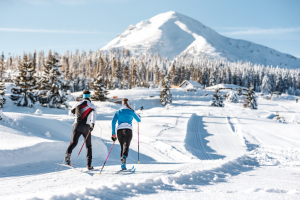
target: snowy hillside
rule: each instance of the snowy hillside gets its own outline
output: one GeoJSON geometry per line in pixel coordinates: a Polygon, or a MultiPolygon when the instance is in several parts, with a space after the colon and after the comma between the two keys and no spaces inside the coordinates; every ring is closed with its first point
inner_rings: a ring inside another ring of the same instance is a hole
{"type": "Polygon", "coordinates": [[[191,18],[181,14],[172,11],[170,12],[160,14],[148,20],[143,21],[135,25],[130,25],[123,33],[119,35],[100,50],[107,50],[111,48],[121,48],[123,47],[130,50],[134,54],[147,53],[158,53],[171,59],[179,55],[184,57],[189,55],[196,56],[200,56],[204,54],[209,57],[222,59],[226,59],[230,61],[248,61],[259,64],[277,66],[292,69],[300,68],[300,59],[290,55],[282,53],[267,47],[247,41],[228,38],[219,34],[214,30],[191,18]]]}
{"type": "MultiPolygon", "coordinates": [[[[115,173],[120,169],[120,146],[118,140],[115,144],[100,177],[98,174],[113,143],[111,139],[111,121],[115,113],[121,106],[117,104],[106,102],[93,102],[97,107],[97,120],[92,134],[93,156],[93,166],[98,170],[86,172],[86,148],[83,148],[76,165],[81,172],[54,164],[63,162],[65,152],[70,142],[74,118],[68,115],[66,110],[45,108],[37,105],[33,108],[13,106],[9,96],[10,85],[6,84],[7,89],[5,97],[7,100],[3,112],[6,118],[0,121],[0,199],[47,199],[56,200],[79,199],[105,199],[109,200],[120,199],[171,199],[175,200],[204,198],[205,199],[264,199],[268,200],[299,199],[300,191],[299,172],[300,160],[300,136],[299,132],[300,114],[299,103],[294,102],[295,96],[287,95],[270,100],[258,98],[258,110],[243,109],[242,102],[237,103],[225,102],[225,108],[210,107],[213,91],[184,92],[180,89],[172,89],[173,102],[167,111],[159,102],[160,89],[110,90],[110,96],[128,97],[132,106],[138,110],[143,105],[143,112],[138,111],[142,117],[142,121],[139,125],[133,120],[133,135],[126,167],[136,166],[136,172],[115,173]],[[276,122],[276,110],[286,122],[276,122]],[[138,150],[140,162],[138,165],[138,150]]],[[[73,164],[83,142],[82,136],[71,157],[73,164]]]]}

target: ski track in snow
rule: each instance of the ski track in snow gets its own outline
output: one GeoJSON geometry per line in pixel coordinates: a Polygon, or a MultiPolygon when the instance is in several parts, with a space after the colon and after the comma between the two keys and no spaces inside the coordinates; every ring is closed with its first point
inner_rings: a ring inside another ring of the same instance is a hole
{"type": "MultiPolygon", "coordinates": [[[[0,137],[6,138],[11,134],[15,142],[15,149],[11,150],[3,144],[0,150],[0,160],[8,162],[9,166],[0,165],[0,199],[155,199],[196,199],[200,196],[207,199],[299,199],[300,193],[299,172],[300,160],[300,137],[298,133],[299,125],[291,121],[297,119],[300,110],[294,104],[290,104],[283,101],[267,101],[259,98],[259,110],[243,109],[240,104],[226,103],[225,108],[211,107],[206,97],[202,98],[197,96],[188,98],[182,94],[173,97],[174,102],[168,111],[155,103],[156,99],[149,101],[152,106],[145,109],[139,131],[140,149],[140,158],[141,164],[137,164],[138,134],[135,122],[127,165],[130,169],[133,165],[138,169],[134,173],[114,174],[120,167],[120,145],[116,142],[101,176],[97,170],[87,173],[82,173],[63,167],[62,171],[54,162],[61,163],[71,135],[71,119],[64,115],[46,114],[47,110],[43,110],[40,118],[33,114],[27,113],[26,115],[38,121],[40,127],[50,118],[47,130],[35,131],[30,124],[24,115],[16,112],[4,112],[9,118],[6,123],[0,122],[0,126],[5,127],[0,132],[0,137]],[[281,115],[287,116],[287,123],[278,123],[272,118],[278,107],[281,115]],[[27,144],[26,151],[22,150],[22,145],[18,148],[21,143],[18,138],[28,139],[36,138],[36,145],[27,144]],[[66,131],[62,132],[55,132],[55,128],[58,124],[66,131]],[[14,163],[14,158],[23,159],[14,163]],[[51,137],[44,135],[48,131],[51,137]]],[[[111,146],[111,119],[118,105],[112,104],[96,104],[99,109],[96,126],[93,132],[93,164],[97,169],[101,168],[111,146]]],[[[85,147],[75,165],[80,169],[86,170],[85,147]]],[[[83,141],[80,140],[70,160],[74,161],[83,141]]],[[[141,97],[139,100],[132,100],[137,107],[143,105],[144,101],[141,97]]],[[[134,96],[142,91],[134,91],[134,96]]]]}

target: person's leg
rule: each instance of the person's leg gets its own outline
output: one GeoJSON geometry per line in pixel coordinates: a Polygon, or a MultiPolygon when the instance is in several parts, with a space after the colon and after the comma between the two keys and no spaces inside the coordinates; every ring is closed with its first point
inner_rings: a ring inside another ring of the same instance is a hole
{"type": "Polygon", "coordinates": [[[132,138],[132,130],[130,129],[124,129],[123,135],[124,137],[123,146],[122,144],[123,148],[123,156],[126,156],[126,158],[128,157],[129,149],[132,138]]]}
{"type": "Polygon", "coordinates": [[[123,142],[124,144],[123,130],[126,130],[124,129],[119,129],[121,130],[117,130],[117,134],[118,140],[120,144],[121,149],[120,156],[122,159],[123,153],[123,142]]]}
{"type": "Polygon", "coordinates": [[[72,138],[70,144],[67,149],[66,153],[71,154],[73,150],[76,146],[78,144],[78,140],[81,134],[77,129],[78,126],[77,122],[75,125],[74,123],[72,134],[72,138]]]}
{"type": "Polygon", "coordinates": [[[121,159],[121,169],[124,170],[126,169],[126,156],[124,154],[124,148],[125,136],[124,138],[125,134],[125,130],[127,129],[122,129],[117,131],[118,139],[120,143],[121,151],[120,155],[121,159]]]}
{"type": "Polygon", "coordinates": [[[69,166],[70,164],[70,162],[71,154],[73,150],[76,146],[78,144],[78,140],[81,134],[81,133],[77,131],[78,124],[76,124],[78,123],[74,124],[72,134],[72,138],[70,143],[65,154],[65,161],[69,166]]]}
{"type": "Polygon", "coordinates": [[[92,148],[91,133],[89,133],[89,128],[90,126],[86,124],[83,124],[80,128],[81,131],[85,140],[86,152],[87,162],[87,166],[90,167],[91,167],[92,159],[92,148]],[[87,137],[88,132],[89,134],[87,137]]]}

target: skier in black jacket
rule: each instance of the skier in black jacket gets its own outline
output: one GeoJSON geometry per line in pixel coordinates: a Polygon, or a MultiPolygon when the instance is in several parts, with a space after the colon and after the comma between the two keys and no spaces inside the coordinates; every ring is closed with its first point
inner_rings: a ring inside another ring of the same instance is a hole
{"type": "Polygon", "coordinates": [[[65,160],[68,165],[70,165],[70,159],[72,151],[76,146],[78,142],[78,140],[81,134],[85,138],[85,142],[87,153],[87,166],[88,170],[92,170],[93,168],[91,164],[92,160],[92,154],[91,133],[94,127],[94,126],[96,119],[97,114],[95,105],[91,103],[90,97],[90,93],[87,89],[83,93],[83,97],[84,99],[80,102],[76,103],[71,109],[68,114],[72,116],[76,115],[72,133],[72,139],[70,144],[66,152],[65,156],[65,160]]]}

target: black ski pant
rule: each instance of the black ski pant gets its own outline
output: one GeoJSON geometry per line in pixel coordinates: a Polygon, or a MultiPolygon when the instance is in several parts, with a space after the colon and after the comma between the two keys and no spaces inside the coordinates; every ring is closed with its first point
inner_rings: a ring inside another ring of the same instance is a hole
{"type": "Polygon", "coordinates": [[[132,138],[132,130],[130,129],[121,129],[117,130],[117,135],[121,148],[121,157],[126,156],[127,159],[128,156],[129,148],[132,138]]]}
{"type": "Polygon", "coordinates": [[[87,135],[89,131],[90,125],[83,123],[75,123],[73,127],[72,135],[72,139],[70,144],[67,150],[67,153],[71,154],[73,150],[76,146],[78,143],[79,138],[82,134],[85,139],[85,143],[87,155],[87,165],[91,165],[92,159],[92,150],[91,137],[91,133],[90,133],[87,138],[87,135]]]}

